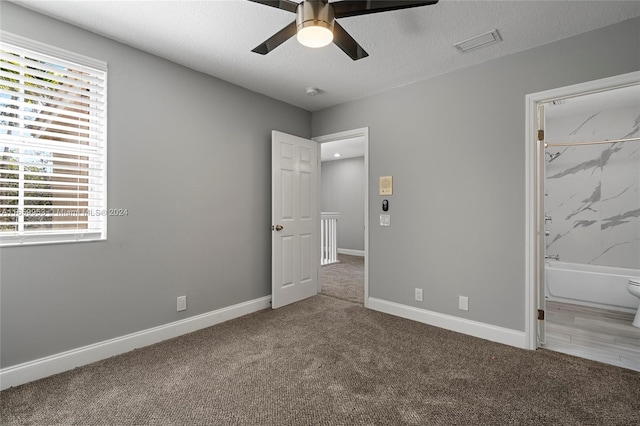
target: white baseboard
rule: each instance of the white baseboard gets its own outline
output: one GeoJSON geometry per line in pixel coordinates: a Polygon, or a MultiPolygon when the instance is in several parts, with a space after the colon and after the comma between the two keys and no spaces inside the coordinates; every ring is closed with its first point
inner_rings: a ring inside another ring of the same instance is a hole
{"type": "Polygon", "coordinates": [[[365,257],[365,251],[363,250],[359,250],[347,249],[337,248],[337,252],[338,254],[342,254],[356,256],[365,257]]]}
{"type": "Polygon", "coordinates": [[[270,307],[271,295],[241,303],[160,326],[71,350],[6,368],[0,370],[0,391],[12,386],[16,386],[98,361],[136,349],[176,337],[208,327],[254,312],[270,307]]]}
{"type": "Polygon", "coordinates": [[[426,310],[370,297],[369,296],[367,307],[374,310],[420,322],[442,328],[473,336],[500,343],[521,348],[526,348],[525,332],[505,328],[426,310]]]}

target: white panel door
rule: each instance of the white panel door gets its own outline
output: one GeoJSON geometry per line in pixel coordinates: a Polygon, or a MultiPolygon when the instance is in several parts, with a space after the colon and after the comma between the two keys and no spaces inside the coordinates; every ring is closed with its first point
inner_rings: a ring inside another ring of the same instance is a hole
{"type": "Polygon", "coordinates": [[[318,168],[319,144],[313,141],[279,132],[273,130],[272,135],[272,308],[276,308],[316,295],[320,260],[319,245],[318,188],[319,172],[318,168]]]}

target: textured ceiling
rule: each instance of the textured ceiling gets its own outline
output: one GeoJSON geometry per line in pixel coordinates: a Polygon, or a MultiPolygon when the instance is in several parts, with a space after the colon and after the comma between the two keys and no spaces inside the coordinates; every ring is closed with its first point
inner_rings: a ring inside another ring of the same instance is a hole
{"type": "Polygon", "coordinates": [[[437,75],[629,19],[640,15],[640,1],[523,1],[464,1],[442,0],[437,5],[341,19],[340,23],[371,56],[355,62],[334,45],[319,49],[304,48],[293,37],[266,56],[251,53],[252,49],[293,20],[295,14],[243,0],[173,1],[55,1],[15,0],[18,4],[265,95],[311,111],[317,110],[425,79],[437,75]],[[462,55],[453,47],[455,43],[494,29],[499,29],[503,42],[462,55]],[[323,92],[312,97],[305,94],[305,87],[318,87],[323,92]]]}

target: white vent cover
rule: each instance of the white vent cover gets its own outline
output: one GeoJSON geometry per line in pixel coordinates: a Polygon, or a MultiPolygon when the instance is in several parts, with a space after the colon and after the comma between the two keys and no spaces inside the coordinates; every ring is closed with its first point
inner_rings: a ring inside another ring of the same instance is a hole
{"type": "Polygon", "coordinates": [[[485,33],[463,41],[455,44],[454,46],[462,53],[465,53],[491,44],[496,43],[502,40],[496,28],[493,31],[485,33]]]}

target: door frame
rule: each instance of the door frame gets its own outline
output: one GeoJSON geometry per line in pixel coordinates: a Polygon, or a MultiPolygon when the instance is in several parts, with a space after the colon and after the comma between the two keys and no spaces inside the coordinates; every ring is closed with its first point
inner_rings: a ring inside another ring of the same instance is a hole
{"type": "MultiPolygon", "coordinates": [[[[364,306],[368,308],[369,288],[369,218],[369,128],[365,127],[319,136],[311,139],[320,144],[330,142],[359,137],[364,137],[364,166],[365,170],[364,219],[365,224],[364,237],[364,250],[365,254],[364,265],[364,306]]],[[[321,168],[319,167],[320,172],[319,177],[319,181],[318,196],[321,197],[320,187],[322,179],[321,168]]],[[[320,272],[318,275],[318,294],[321,290],[322,282],[320,272]]],[[[322,209],[320,201],[318,204],[318,218],[322,209]]],[[[320,271],[320,265],[317,270],[320,271]]]]}
{"type": "MultiPolygon", "coordinates": [[[[539,212],[537,200],[541,196],[535,188],[541,188],[544,192],[544,182],[542,174],[536,172],[536,165],[538,161],[544,161],[544,157],[540,160],[539,155],[544,156],[544,150],[537,150],[537,113],[538,105],[555,100],[580,96],[586,94],[600,92],[637,84],[640,80],[640,70],[629,73],[591,81],[535,93],[526,95],[525,179],[526,183],[525,194],[525,223],[526,227],[525,246],[525,349],[536,349],[538,345],[537,295],[544,283],[535,272],[542,269],[544,265],[544,256],[539,256],[537,252],[536,243],[539,237],[537,225],[541,219],[539,212]]],[[[539,326],[544,328],[544,323],[539,326]]]]}

